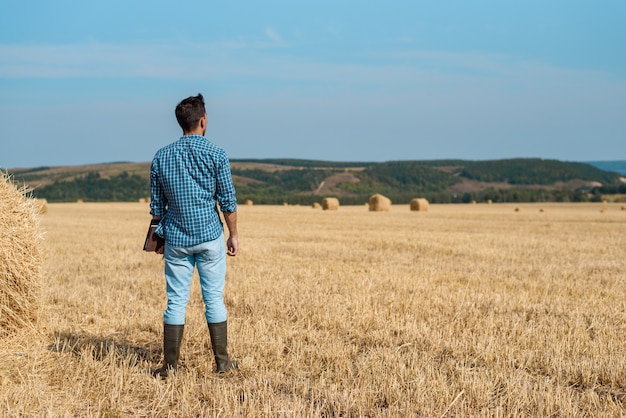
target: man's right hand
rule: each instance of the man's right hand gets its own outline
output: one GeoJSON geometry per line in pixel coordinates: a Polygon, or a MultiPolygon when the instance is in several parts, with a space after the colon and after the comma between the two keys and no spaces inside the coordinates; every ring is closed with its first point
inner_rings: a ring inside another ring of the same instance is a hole
{"type": "Polygon", "coordinates": [[[238,252],[238,239],[237,235],[231,235],[227,240],[227,255],[231,256],[235,256],[238,252]]]}

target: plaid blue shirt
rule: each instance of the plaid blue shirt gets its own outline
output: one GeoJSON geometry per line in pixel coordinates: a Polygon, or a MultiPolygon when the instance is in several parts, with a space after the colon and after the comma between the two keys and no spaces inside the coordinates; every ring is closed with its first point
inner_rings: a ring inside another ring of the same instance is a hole
{"type": "Polygon", "coordinates": [[[163,218],[155,232],[164,238],[171,246],[191,246],[219,238],[223,232],[223,225],[218,212],[218,202],[223,212],[233,212],[237,210],[235,189],[232,180],[229,160],[225,151],[200,135],[184,135],[178,140],[158,150],[153,159],[151,166],[151,193],[150,212],[153,216],[163,218]]]}

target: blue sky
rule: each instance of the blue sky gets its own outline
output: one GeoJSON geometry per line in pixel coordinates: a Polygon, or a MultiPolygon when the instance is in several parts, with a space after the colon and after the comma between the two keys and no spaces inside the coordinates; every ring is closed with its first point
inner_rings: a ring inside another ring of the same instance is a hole
{"type": "Polygon", "coordinates": [[[346,161],[422,160],[456,158],[473,160],[530,157],[577,161],[626,159],[626,3],[622,0],[592,1],[443,1],[232,1],[41,1],[2,0],[0,7],[0,167],[8,168],[83,164],[120,161],[150,161],[156,150],[181,136],[173,114],[177,101],[200,92],[205,96],[209,118],[208,137],[227,151],[231,158],[295,158],[346,161]]]}

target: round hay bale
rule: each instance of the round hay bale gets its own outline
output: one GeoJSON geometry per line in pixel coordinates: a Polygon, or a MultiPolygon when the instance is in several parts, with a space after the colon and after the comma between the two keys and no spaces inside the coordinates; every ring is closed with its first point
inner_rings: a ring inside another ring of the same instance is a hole
{"type": "Polygon", "coordinates": [[[491,199],[488,199],[487,202],[487,204],[491,205],[493,203],[491,199]]]}
{"type": "Polygon", "coordinates": [[[379,194],[375,194],[370,197],[369,202],[369,211],[381,212],[384,211],[389,211],[392,203],[390,199],[383,195],[379,194]]]}
{"type": "Polygon", "coordinates": [[[337,198],[331,197],[327,197],[322,200],[322,209],[325,210],[338,210],[339,206],[339,201],[337,198]]]}
{"type": "Polygon", "coordinates": [[[429,205],[429,203],[427,199],[421,198],[415,198],[411,200],[410,205],[410,210],[413,211],[428,211],[429,205]]]}
{"type": "Polygon", "coordinates": [[[248,199],[245,201],[245,205],[250,206],[252,206],[254,204],[252,200],[248,199]]]}
{"type": "Polygon", "coordinates": [[[322,207],[321,206],[320,203],[316,202],[315,201],[312,205],[313,210],[314,209],[318,209],[322,207]]]}
{"type": "Polygon", "coordinates": [[[7,174],[0,172],[0,315],[0,336],[9,335],[20,329],[34,324],[37,316],[38,306],[38,297],[42,267],[41,235],[39,229],[39,221],[37,204],[34,199],[27,196],[27,190],[20,190],[16,188],[7,174]]]}

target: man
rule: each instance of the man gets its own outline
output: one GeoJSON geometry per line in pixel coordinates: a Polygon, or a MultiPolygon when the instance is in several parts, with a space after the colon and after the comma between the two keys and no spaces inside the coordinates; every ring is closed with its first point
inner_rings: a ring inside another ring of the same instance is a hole
{"type": "Polygon", "coordinates": [[[199,94],[182,100],[176,107],[175,114],[183,133],[181,138],[157,151],[151,164],[151,215],[160,221],[155,233],[164,238],[165,244],[161,252],[164,256],[167,299],[167,306],[163,318],[164,326],[163,343],[164,359],[163,366],[154,372],[155,376],[167,377],[168,372],[176,370],[178,362],[192,275],[197,265],[205,310],[217,372],[222,373],[239,366],[236,362],[230,360],[227,349],[227,313],[223,298],[226,270],[226,255],[235,256],[238,251],[237,210],[235,190],[232,180],[229,160],[225,151],[206,139],[207,117],[203,96],[199,94]],[[223,226],[217,206],[221,208],[229,233],[228,240],[224,243],[223,226]]]}

